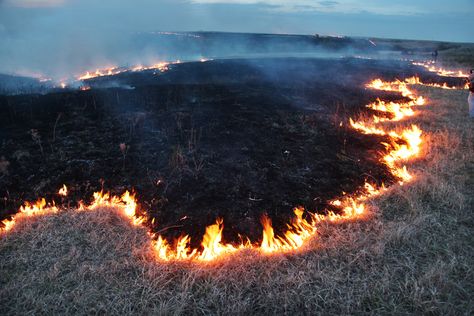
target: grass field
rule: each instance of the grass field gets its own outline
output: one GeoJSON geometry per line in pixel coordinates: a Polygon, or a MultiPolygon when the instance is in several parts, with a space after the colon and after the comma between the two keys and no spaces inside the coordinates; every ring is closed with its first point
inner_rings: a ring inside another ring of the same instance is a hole
{"type": "Polygon", "coordinates": [[[371,202],[372,213],[368,220],[341,224],[324,224],[316,236],[298,253],[256,257],[254,252],[243,252],[216,262],[205,264],[156,262],[144,230],[132,226],[111,209],[89,212],[69,211],[21,222],[0,240],[0,311],[1,315],[38,313],[49,314],[294,314],[470,314],[474,313],[474,237],[472,233],[474,226],[474,120],[467,116],[467,91],[452,91],[419,87],[430,100],[429,105],[420,109],[419,115],[405,124],[416,123],[426,132],[422,158],[410,165],[418,177],[411,183],[390,188],[386,194],[371,202]]]}

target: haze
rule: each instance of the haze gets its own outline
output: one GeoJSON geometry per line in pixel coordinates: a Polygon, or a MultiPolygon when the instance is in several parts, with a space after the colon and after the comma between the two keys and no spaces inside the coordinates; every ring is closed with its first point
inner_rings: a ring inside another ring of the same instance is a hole
{"type": "Polygon", "coordinates": [[[124,39],[137,32],[166,31],[205,31],[312,34],[360,36],[466,42],[474,42],[473,30],[474,0],[435,1],[427,0],[412,1],[364,0],[315,1],[303,0],[290,1],[272,0],[202,0],[183,1],[177,0],[146,0],[128,1],[106,0],[99,1],[83,0],[0,0],[0,72],[11,72],[29,74],[50,72],[57,73],[71,65],[80,65],[106,63],[110,61],[110,51],[117,55],[126,55],[124,39]]]}

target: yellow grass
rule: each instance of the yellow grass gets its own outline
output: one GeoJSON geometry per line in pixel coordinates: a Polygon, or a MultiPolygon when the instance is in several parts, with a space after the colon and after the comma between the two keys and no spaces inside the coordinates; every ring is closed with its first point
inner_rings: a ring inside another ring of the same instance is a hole
{"type": "Polygon", "coordinates": [[[410,121],[419,124],[428,135],[423,149],[425,156],[411,165],[417,176],[413,183],[391,189],[381,197],[371,202],[373,215],[366,221],[321,226],[317,237],[296,254],[256,256],[254,252],[243,252],[222,260],[204,265],[189,263],[161,263],[156,261],[144,229],[132,226],[113,210],[104,209],[93,212],[62,211],[57,214],[22,221],[0,239],[0,314],[42,313],[47,314],[265,314],[418,314],[423,313],[446,314],[474,314],[474,233],[474,200],[474,121],[467,116],[466,92],[421,88],[430,100],[430,105],[420,108],[421,114],[410,121]]]}

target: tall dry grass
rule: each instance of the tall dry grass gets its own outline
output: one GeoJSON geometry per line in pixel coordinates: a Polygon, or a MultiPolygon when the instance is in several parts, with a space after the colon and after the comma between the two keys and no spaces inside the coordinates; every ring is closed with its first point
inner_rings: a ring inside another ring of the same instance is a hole
{"type": "Polygon", "coordinates": [[[474,170],[474,120],[467,118],[466,92],[419,88],[430,98],[430,105],[421,109],[421,113],[413,120],[428,132],[422,157],[410,165],[417,175],[415,182],[399,187],[393,187],[381,197],[371,202],[372,214],[367,221],[321,226],[318,235],[298,253],[256,257],[254,252],[244,252],[210,264],[162,263],[156,262],[143,229],[131,226],[112,210],[89,212],[64,211],[59,214],[22,222],[0,240],[0,314],[11,314],[225,314],[474,314],[473,294],[474,290],[473,184],[474,170]]]}

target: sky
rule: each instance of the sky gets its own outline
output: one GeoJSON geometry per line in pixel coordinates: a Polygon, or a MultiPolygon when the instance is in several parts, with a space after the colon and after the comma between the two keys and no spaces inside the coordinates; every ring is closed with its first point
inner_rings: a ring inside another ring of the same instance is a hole
{"type": "Polygon", "coordinates": [[[311,34],[316,33],[355,36],[364,36],[470,42],[474,41],[474,0],[337,0],[333,1],[293,0],[289,1],[273,0],[138,0],[131,1],[108,0],[0,0],[0,35],[5,35],[33,29],[48,31],[52,31],[56,28],[74,31],[74,28],[93,29],[115,29],[123,31],[194,31],[198,30],[311,34]]]}
{"type": "Polygon", "coordinates": [[[125,34],[136,32],[163,31],[208,31],[307,34],[316,34],[432,40],[459,42],[474,42],[474,0],[329,0],[323,1],[301,0],[284,1],[280,0],[132,0],[128,1],[112,0],[0,0],[0,72],[6,64],[14,67],[23,60],[40,63],[44,62],[44,56],[55,51],[61,51],[61,62],[65,63],[76,57],[78,51],[85,51],[86,45],[92,49],[99,49],[106,44],[109,48],[125,34]]]}

